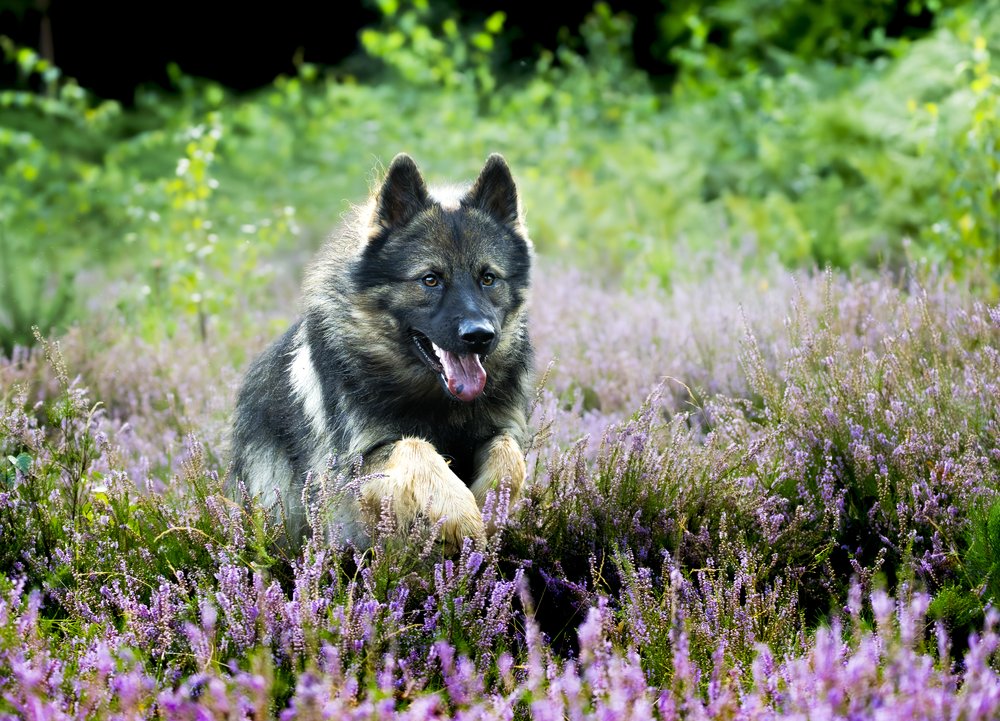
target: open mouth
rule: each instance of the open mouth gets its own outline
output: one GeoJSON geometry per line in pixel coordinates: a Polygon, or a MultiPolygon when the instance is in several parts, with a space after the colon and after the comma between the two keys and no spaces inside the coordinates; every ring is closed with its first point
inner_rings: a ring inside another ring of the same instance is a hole
{"type": "Polygon", "coordinates": [[[458,354],[447,351],[434,344],[427,336],[413,329],[411,335],[419,356],[430,369],[437,373],[446,389],[454,398],[469,403],[482,393],[486,382],[486,372],[482,364],[483,356],[474,353],[458,354]]]}

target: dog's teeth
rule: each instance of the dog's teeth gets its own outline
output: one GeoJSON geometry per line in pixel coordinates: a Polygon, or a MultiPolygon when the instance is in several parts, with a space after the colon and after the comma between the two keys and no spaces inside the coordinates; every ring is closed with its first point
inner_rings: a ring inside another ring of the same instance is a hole
{"type": "Polygon", "coordinates": [[[439,361],[443,358],[443,350],[431,341],[432,348],[439,361]]]}

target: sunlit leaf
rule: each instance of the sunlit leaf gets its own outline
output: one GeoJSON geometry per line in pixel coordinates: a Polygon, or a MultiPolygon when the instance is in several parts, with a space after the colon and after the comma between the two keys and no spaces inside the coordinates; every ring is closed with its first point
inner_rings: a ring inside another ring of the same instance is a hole
{"type": "Polygon", "coordinates": [[[496,11],[486,19],[484,26],[487,32],[495,35],[502,31],[506,18],[506,14],[502,11],[496,11]]]}
{"type": "Polygon", "coordinates": [[[489,34],[480,32],[481,33],[475,33],[472,37],[472,43],[478,48],[484,51],[489,51],[493,49],[494,45],[493,37],[489,34]]]}

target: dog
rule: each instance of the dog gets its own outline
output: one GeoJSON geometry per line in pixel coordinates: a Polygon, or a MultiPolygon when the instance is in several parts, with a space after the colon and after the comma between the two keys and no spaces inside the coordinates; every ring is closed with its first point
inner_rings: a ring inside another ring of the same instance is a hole
{"type": "Polygon", "coordinates": [[[310,531],[308,500],[302,498],[307,476],[330,470],[357,478],[359,492],[338,501],[329,516],[344,538],[359,547],[370,543],[370,522],[388,507],[401,529],[422,517],[439,526],[446,549],[460,548],[466,536],[482,542],[485,532],[481,509],[488,492],[503,484],[516,499],[524,482],[533,353],[528,331],[527,312],[533,252],[515,182],[502,155],[492,154],[470,187],[429,189],[413,159],[403,153],[394,158],[376,192],[350,214],[342,231],[328,241],[304,276],[301,317],[250,366],[237,398],[232,431],[233,459],[226,485],[232,496],[257,497],[285,524],[285,538],[298,545],[310,531]]]}

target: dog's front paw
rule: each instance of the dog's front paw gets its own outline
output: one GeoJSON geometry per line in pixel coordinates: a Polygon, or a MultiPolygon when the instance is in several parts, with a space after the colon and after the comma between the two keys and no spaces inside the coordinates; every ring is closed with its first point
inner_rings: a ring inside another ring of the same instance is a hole
{"type": "Polygon", "coordinates": [[[451,552],[461,549],[464,537],[470,537],[481,544],[485,538],[485,531],[481,513],[474,495],[451,470],[432,444],[421,439],[407,438],[395,443],[387,460],[378,475],[364,487],[363,492],[369,507],[378,507],[383,497],[391,498],[391,509],[398,522],[405,528],[420,514],[426,514],[432,523],[441,522],[441,531],[446,551],[451,552]]]}
{"type": "Polygon", "coordinates": [[[504,486],[509,488],[512,501],[519,497],[521,488],[526,476],[526,466],[523,452],[516,440],[510,434],[502,433],[494,438],[477,453],[477,476],[471,487],[472,492],[481,507],[489,491],[504,486]]]}
{"type": "Polygon", "coordinates": [[[471,491],[449,470],[451,477],[444,479],[443,487],[430,495],[428,516],[433,523],[443,520],[441,527],[441,533],[446,553],[451,553],[460,551],[465,537],[471,538],[482,548],[486,537],[485,528],[479,506],[471,491]]]}

